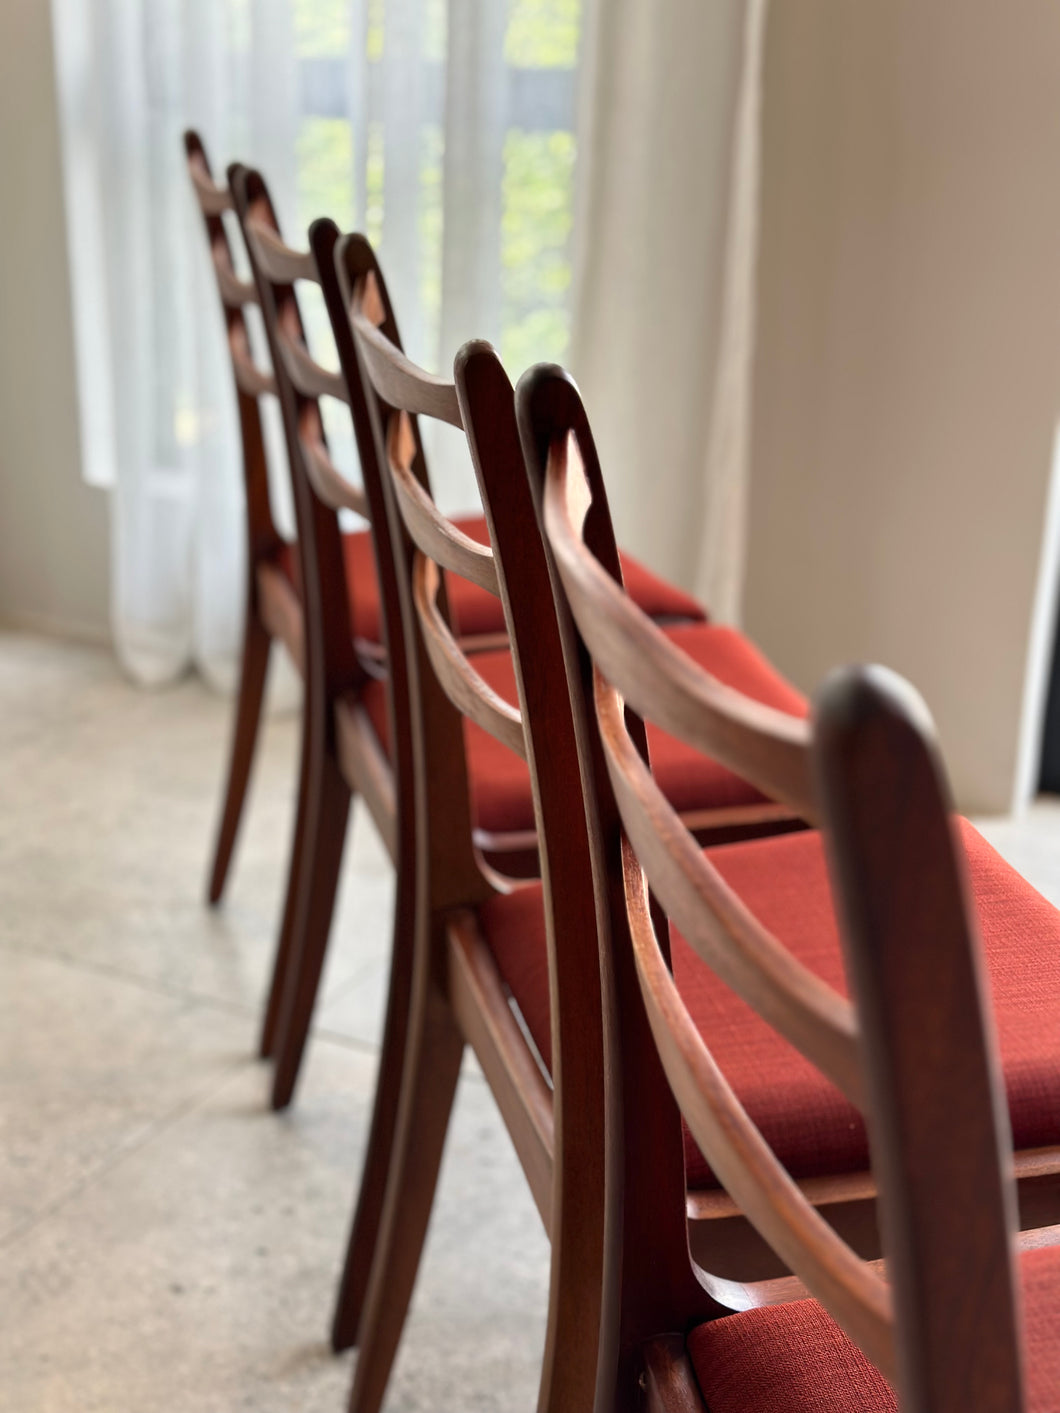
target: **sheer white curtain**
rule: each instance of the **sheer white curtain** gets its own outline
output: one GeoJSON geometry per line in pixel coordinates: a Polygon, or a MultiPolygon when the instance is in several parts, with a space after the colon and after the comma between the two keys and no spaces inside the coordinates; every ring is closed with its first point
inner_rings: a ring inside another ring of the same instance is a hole
{"type": "Polygon", "coordinates": [[[600,445],[620,539],[658,571],[702,595],[716,618],[738,620],[743,580],[758,197],[759,99],[766,0],[652,0],[595,0],[586,21],[584,99],[580,125],[576,279],[570,363],[582,386],[600,445]]]}
{"type": "MultiPolygon", "coordinates": [[[[54,0],[86,478],[113,487],[113,622],[118,651],[131,674],[147,683],[165,682],[192,666],[223,685],[235,671],[242,606],[242,491],[233,398],[203,234],[188,188],[180,134],[187,125],[199,128],[217,171],[236,158],[263,168],[291,242],[301,241],[309,219],[324,213],[365,231],[379,246],[408,349],[419,360],[443,368],[466,337],[491,337],[518,372],[527,360],[564,355],[579,0],[54,0]]],[[[441,439],[433,449],[442,498],[453,508],[473,501],[473,479],[459,448],[441,439]]],[[[280,438],[274,417],[271,431],[280,518],[292,529],[280,438]]],[[[357,474],[347,428],[334,417],[337,457],[357,474]]],[[[310,335],[327,342],[322,310],[310,303],[310,335]]]]}

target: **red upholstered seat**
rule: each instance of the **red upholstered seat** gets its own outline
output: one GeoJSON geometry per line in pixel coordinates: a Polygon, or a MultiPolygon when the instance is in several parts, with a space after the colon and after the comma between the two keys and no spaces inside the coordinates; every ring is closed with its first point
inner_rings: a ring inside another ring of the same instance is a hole
{"type": "MultiPolygon", "coordinates": [[[[370,531],[344,534],[343,539],[347,578],[350,587],[352,624],[354,637],[374,644],[381,641],[381,602],[370,531]]],[[[623,555],[622,563],[627,589],[634,600],[653,618],[702,620],[706,617],[701,606],[690,596],[660,579],[632,558],[623,555]]],[[[501,603],[496,597],[477,585],[450,574],[447,581],[450,605],[458,632],[467,637],[503,632],[505,627],[501,603]]],[[[295,586],[299,584],[297,546],[285,542],[277,559],[281,568],[295,586]]],[[[489,544],[488,528],[484,517],[457,518],[456,523],[465,534],[481,543],[489,544]]]]}
{"type": "MultiPolygon", "coordinates": [[[[963,844],[988,970],[1015,1145],[1022,1149],[1060,1143],[1060,913],[998,855],[966,820],[955,821],[963,844]]],[[[868,1166],[867,1139],[860,1114],[818,1071],[726,987],[675,932],[672,938],[673,972],[691,1015],[750,1115],[782,1161],[796,1178],[863,1170],[868,1166]]],[[[712,848],[705,852],[755,916],[807,966],[841,992],[846,989],[821,837],[815,830],[712,848]]],[[[483,923],[502,973],[547,1064],[551,1050],[543,913],[538,884],[489,901],[483,912],[483,923]]],[[[690,1187],[714,1186],[714,1180],[700,1152],[686,1133],[686,1161],[690,1187]]]]}
{"type": "MultiPolygon", "coordinates": [[[[667,636],[707,670],[753,698],[793,714],[804,715],[807,709],[804,697],[776,672],[753,644],[734,629],[702,622],[667,628],[667,636]]],[[[465,736],[476,826],[497,834],[534,830],[534,816],[527,763],[472,722],[465,722],[465,736]]],[[[668,798],[680,810],[729,807],[762,801],[761,792],[724,767],[650,725],[648,737],[652,767],[668,798]]],[[[500,696],[515,704],[518,698],[510,652],[503,648],[474,655],[473,667],[500,696]]],[[[387,741],[387,720],[384,688],[370,683],[364,693],[365,707],[384,746],[387,741]]]]}
{"type": "MultiPolygon", "coordinates": [[[[712,1413],[897,1413],[898,1401],[893,1389],[815,1300],[806,1300],[736,1313],[697,1328],[688,1336],[688,1348],[705,1403],[712,1413]]],[[[1060,1248],[1048,1247],[1023,1253],[1020,1257],[1027,1413],[1060,1413],[1060,1248]]]]}
{"type": "MultiPolygon", "coordinates": [[[[667,628],[667,635],[709,672],[752,697],[793,714],[806,714],[806,700],[770,666],[754,645],[732,628],[700,623],[667,628]]],[[[466,723],[466,739],[476,825],[492,834],[533,830],[534,821],[528,768],[523,760],[471,722],[466,723]]],[[[649,725],[648,738],[653,768],[666,794],[678,809],[720,808],[762,801],[761,793],[732,772],[649,725]]],[[[474,655],[474,668],[498,694],[514,704],[518,701],[513,667],[508,650],[496,650],[474,655]]],[[[385,700],[381,693],[368,692],[364,701],[382,741],[386,740],[385,700]]]]}

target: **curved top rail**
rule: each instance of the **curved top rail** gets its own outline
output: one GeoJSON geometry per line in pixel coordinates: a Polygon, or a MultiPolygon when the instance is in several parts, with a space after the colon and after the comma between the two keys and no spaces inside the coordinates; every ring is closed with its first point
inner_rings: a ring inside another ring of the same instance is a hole
{"type": "Polygon", "coordinates": [[[215,274],[222,299],[228,309],[237,309],[249,304],[259,303],[257,290],[252,281],[242,281],[236,274],[230,262],[227,250],[215,244],[211,252],[215,274]]]}
{"type": "Polygon", "coordinates": [[[452,382],[428,373],[418,367],[381,332],[362,311],[353,310],[350,317],[366,369],[377,394],[392,407],[413,414],[422,414],[448,423],[463,431],[463,426],[455,386],[452,382]]]}
{"type": "Polygon", "coordinates": [[[398,505],[408,534],[419,549],[442,567],[478,585],[495,596],[500,596],[498,575],[492,549],[471,538],[439,511],[433,499],[416,478],[411,469],[415,445],[406,413],[400,413],[390,418],[387,434],[387,460],[398,505]]]}
{"type": "Polygon", "coordinates": [[[585,545],[581,534],[591,495],[574,435],[569,434],[553,444],[548,454],[544,494],[544,522],[575,619],[595,663],[638,714],[730,768],[774,799],[789,805],[810,822],[819,817],[808,752],[812,734],[810,723],[753,700],[709,674],[678,648],[632,601],[585,545]]]}
{"type": "Polygon", "coordinates": [[[277,346],[287,375],[294,386],[303,397],[312,398],[326,396],[348,403],[349,399],[346,383],[341,374],[327,369],[313,358],[305,346],[300,335],[294,337],[289,330],[281,326],[276,329],[277,346]]]}
{"type": "Polygon", "coordinates": [[[454,637],[437,604],[440,575],[437,563],[421,552],[417,552],[413,564],[413,598],[422,629],[423,641],[439,684],[446,695],[459,711],[504,745],[525,760],[527,753],[522,717],[519,711],[495,692],[476,671],[454,637]]]}
{"type": "Polygon", "coordinates": [[[272,283],[282,285],[291,284],[298,280],[308,280],[319,283],[315,260],[311,252],[297,250],[287,245],[276,232],[259,219],[249,216],[244,225],[248,241],[253,243],[255,257],[260,268],[272,283]]]}
{"type": "Polygon", "coordinates": [[[212,180],[206,168],[200,153],[196,152],[189,156],[188,167],[200,209],[207,216],[220,216],[223,212],[234,209],[233,197],[228,186],[220,186],[212,180]]]}

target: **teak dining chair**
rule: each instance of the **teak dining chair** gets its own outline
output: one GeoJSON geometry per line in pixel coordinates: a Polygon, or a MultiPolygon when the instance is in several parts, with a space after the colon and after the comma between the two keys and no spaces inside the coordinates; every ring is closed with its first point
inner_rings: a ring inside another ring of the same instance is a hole
{"type": "MultiPolygon", "coordinates": [[[[405,358],[380,326],[385,302],[364,239],[346,236],[336,247],[336,260],[366,382],[388,497],[410,662],[419,866],[414,990],[401,1103],[390,1157],[390,1178],[369,1288],[361,1305],[348,1302],[346,1285],[357,1275],[349,1255],[334,1330],[339,1348],[358,1332],[360,1349],[351,1408],[372,1413],[382,1397],[418,1265],[464,1042],[473,1045],[504,1113],[553,1244],[553,1294],[544,1384],[585,1395],[583,1332],[590,1326],[601,1275],[587,1252],[604,1202],[592,1153],[602,1070],[593,1019],[599,1012],[592,897],[574,738],[548,568],[527,489],[510,382],[489,345],[469,344],[457,356],[454,385],[423,373],[405,358]],[[520,770],[530,780],[541,849],[542,883],[510,888],[483,866],[474,848],[472,791],[459,809],[452,804],[483,758],[498,760],[495,778],[520,770]],[[469,547],[442,517],[423,483],[416,415],[436,415],[467,431],[494,552],[469,547]],[[495,587],[504,604],[512,651],[464,655],[448,627],[441,581],[444,573],[471,575],[495,587]],[[532,1031],[533,1049],[511,1018],[513,998],[532,1031]],[[560,1128],[568,1101],[575,1133],[560,1128]]],[[[725,675],[799,713],[804,703],[733,630],[703,624],[659,628],[666,638],[725,675]]],[[[694,830],[705,820],[693,800],[707,798],[721,776],[756,800],[765,798],[719,764],[657,732],[660,786],[694,830]]],[[[762,1245],[731,1210],[711,1196],[691,1213],[725,1232],[734,1259],[761,1260],[762,1245]]],[[[783,816],[771,805],[774,827],[783,816]]]]}
{"type": "MultiPolygon", "coordinates": [[[[262,175],[238,164],[229,170],[236,210],[256,284],[284,425],[299,535],[298,546],[282,546],[280,558],[304,605],[306,695],[299,844],[293,868],[298,906],[276,957],[264,1027],[263,1052],[276,1052],[273,1106],[288,1104],[297,1079],[326,948],[352,791],[362,794],[398,869],[398,931],[403,922],[413,836],[402,828],[400,755],[404,738],[404,651],[388,543],[366,531],[342,533],[338,509],[353,510],[371,523],[382,511],[360,381],[346,376],[353,353],[338,342],[344,372],[325,368],[309,352],[295,285],[299,280],[320,283],[316,253],[284,244],[262,175]],[[353,486],[331,462],[320,407],[323,396],[348,404],[364,475],[362,487],[353,486]],[[389,717],[391,696],[398,707],[394,721],[389,717]]],[[[454,601],[469,643],[478,649],[506,641],[501,608],[478,584],[462,580],[453,585],[454,601]]],[[[516,875],[536,871],[536,842],[532,835],[484,831],[479,834],[480,845],[494,864],[516,875]]],[[[487,534],[480,516],[461,520],[460,531],[470,537],[487,534]]],[[[317,235],[318,251],[329,237],[323,229],[317,235]]]]}
{"type": "MultiPolygon", "coordinates": [[[[318,405],[320,395],[349,402],[360,458],[371,460],[364,406],[344,312],[333,308],[342,375],[314,363],[306,344],[299,311],[296,281],[318,279],[314,254],[284,246],[261,173],[247,174],[261,208],[250,224],[261,226],[251,252],[254,283],[238,280],[220,214],[234,208],[231,190],[213,182],[200,137],[190,131],[184,136],[192,180],[204,219],[228,330],[243,430],[250,572],[243,663],[231,767],[210,893],[212,902],[219,899],[243,805],[256,736],[271,633],[287,640],[314,704],[304,715],[298,807],[286,903],[263,1023],[261,1053],[277,1057],[272,1104],[280,1108],[290,1101],[298,1075],[329,928],[348,808],[337,780],[335,754],[352,756],[346,784],[365,790],[374,817],[400,855],[400,825],[390,821],[399,786],[390,786],[377,746],[346,710],[336,740],[329,737],[327,698],[362,687],[380,703],[387,669],[384,623],[388,596],[395,617],[394,583],[377,563],[369,530],[340,533],[335,512],[340,506],[371,520],[373,486],[379,487],[369,465],[362,490],[340,477],[330,461],[318,405]],[[306,523],[317,547],[304,554],[277,534],[270,510],[259,397],[274,394],[282,406],[299,532],[306,523]],[[243,308],[249,302],[261,308],[270,349],[284,355],[271,374],[252,367],[243,308]],[[278,276],[262,301],[263,261],[278,276]],[[305,606],[316,616],[307,630],[305,606]]],[[[494,863],[516,876],[537,871],[528,783],[516,780],[508,793],[516,828],[496,809],[497,827],[477,827],[477,842],[494,863]]],[[[450,588],[464,641],[480,649],[505,641],[503,615],[498,601],[475,583],[453,578],[450,588]]],[[[633,595],[652,616],[677,622],[704,616],[696,601],[627,558],[624,563],[633,595]]],[[[326,222],[317,239],[324,244],[325,300],[336,298],[326,222]]],[[[461,532],[480,542],[488,534],[482,516],[467,516],[456,520],[461,532]]]]}
{"type": "MultiPolygon", "coordinates": [[[[312,226],[310,236],[355,417],[371,406],[376,432],[388,414],[387,394],[397,398],[401,388],[415,387],[417,409],[461,426],[453,385],[421,373],[403,356],[384,280],[372,250],[363,237],[351,236],[339,242],[335,224],[323,219],[312,226]],[[375,352],[357,354],[350,314],[351,297],[358,307],[362,344],[367,338],[375,352]],[[371,361],[373,372],[365,377],[363,359],[371,361]]],[[[511,874],[508,851],[520,844],[536,847],[537,838],[530,773],[521,757],[471,722],[465,728],[473,846],[492,868],[511,874]]],[[[668,756],[664,779],[690,825],[709,837],[727,837],[801,826],[801,822],[725,771],[678,751],[668,756]]],[[[710,655],[753,690],[797,703],[801,700],[752,649],[727,631],[704,623],[696,605],[624,555],[621,560],[635,597],[645,611],[667,621],[667,632],[694,640],[694,650],[710,655]],[[696,613],[700,622],[680,622],[696,613]]],[[[372,1245],[383,1195],[363,1182],[333,1328],[333,1342],[340,1350],[356,1340],[372,1245]]],[[[396,1075],[404,1057],[411,982],[411,956],[394,951],[383,1048],[382,1074],[396,1075]]],[[[481,594],[497,586],[488,551],[456,525],[460,564],[444,572],[449,602],[462,626],[465,619],[454,591],[476,580],[481,594]]],[[[512,386],[502,374],[482,417],[507,446],[506,474],[522,477],[512,386]]],[[[425,462],[417,440],[414,476],[401,479],[399,498],[410,498],[425,519],[423,533],[442,543],[455,532],[431,501],[425,462]]],[[[516,696],[514,660],[507,650],[483,651],[482,640],[464,638],[461,645],[475,649],[475,670],[498,696],[516,696]]],[[[381,1087],[377,1092],[366,1172],[381,1174],[389,1161],[397,1101],[381,1087]]],[[[358,433],[364,481],[384,494],[385,446],[374,435],[375,452],[358,433]]],[[[397,726],[398,774],[412,792],[414,764],[406,748],[411,721],[397,726]]],[[[383,581],[393,576],[394,551],[380,543],[378,557],[383,581]]],[[[407,710],[404,691],[395,690],[395,717],[407,710]]],[[[399,907],[412,904],[412,889],[400,889],[399,907]]],[[[412,823],[413,806],[405,793],[404,819],[412,823]]],[[[481,539],[489,538],[485,520],[481,522],[481,539]]],[[[444,778],[453,772],[447,761],[444,778]]]]}
{"type": "Polygon", "coordinates": [[[1060,916],[963,822],[953,817],[926,709],[908,686],[882,669],[847,670],[824,687],[812,724],[766,710],[699,670],[639,614],[620,589],[600,469],[577,391],[561,370],[542,368],[525,377],[516,394],[529,476],[547,537],[562,613],[568,604],[581,638],[566,660],[588,800],[600,803],[589,838],[593,839],[609,1077],[606,1147],[607,1243],[595,1408],[724,1413],[826,1412],[1060,1409],[1060,1228],[1056,1223],[1060,1145],[1060,916]],[[823,829],[701,851],[653,781],[642,716],[740,771],[823,829]],[[691,1261],[684,1225],[691,1139],[728,1194],[794,1275],[762,1282],[717,1276],[706,1240],[691,1261]],[[805,1134],[826,1146],[828,1120],[878,1190],[887,1271],[852,1250],[792,1176],[806,1160],[805,1134]],[[760,1069],[790,1101],[787,1119],[753,1078],[747,1052],[757,1050],[760,1069]],[[1016,1272],[1013,1173],[1022,1180],[1023,1227],[1016,1272]],[[831,857],[843,927],[836,931],[825,857],[831,857]],[[708,983],[689,987],[691,961],[708,983]],[[1025,1309],[1020,1356],[1019,1286],[1025,1309]]]}

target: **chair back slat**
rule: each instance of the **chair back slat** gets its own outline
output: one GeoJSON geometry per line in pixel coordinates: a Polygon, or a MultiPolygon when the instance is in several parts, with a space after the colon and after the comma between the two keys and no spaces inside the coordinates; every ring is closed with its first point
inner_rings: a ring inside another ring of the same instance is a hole
{"type": "Polygon", "coordinates": [[[387,459],[396,498],[408,533],[417,548],[441,566],[478,585],[495,596],[500,596],[495,563],[491,549],[470,538],[439,511],[434,501],[413,473],[412,462],[416,450],[407,415],[403,413],[391,417],[387,437],[387,459]]]}
{"type": "Polygon", "coordinates": [[[650,717],[658,726],[734,770],[769,796],[786,804],[810,821],[816,810],[809,764],[809,724],[755,701],[709,675],[690,660],[632,600],[586,548],[580,532],[591,500],[583,461],[573,434],[557,439],[549,454],[544,496],[545,523],[571,608],[593,660],[636,712],[650,717]]]}
{"type": "Polygon", "coordinates": [[[365,313],[358,311],[351,316],[358,341],[361,358],[376,393],[390,406],[410,414],[425,415],[463,430],[456,391],[451,381],[430,374],[419,368],[398,349],[365,313]]]}
{"type": "Polygon", "coordinates": [[[262,370],[254,363],[248,350],[244,348],[233,348],[231,355],[237,384],[241,391],[250,397],[256,398],[264,394],[278,396],[278,390],[273,373],[262,370]]]}
{"type": "Polygon", "coordinates": [[[362,488],[351,483],[334,464],[321,435],[322,430],[318,410],[313,406],[311,417],[304,414],[300,421],[300,437],[306,460],[306,469],[316,494],[331,509],[349,509],[366,520],[371,520],[370,508],[366,494],[362,488]]]}
{"type": "Polygon", "coordinates": [[[241,308],[248,304],[258,304],[257,292],[253,283],[239,279],[232,268],[226,253],[214,246],[211,253],[216,277],[223,302],[227,308],[241,308]]]}
{"type": "Polygon", "coordinates": [[[854,1340],[888,1377],[894,1377],[893,1316],[889,1288],[869,1264],[859,1258],[807,1201],[747,1115],[718,1066],[686,1008],[657,944],[644,877],[633,850],[626,844],[627,895],[635,905],[630,910],[630,932],[643,999],[662,1062],[686,1122],[726,1190],[810,1292],[833,1310],[842,1311],[843,1323],[854,1340]]]}
{"type": "Polygon", "coordinates": [[[245,224],[245,234],[257,264],[265,276],[275,285],[292,285],[299,279],[319,283],[315,262],[311,252],[290,247],[282,239],[277,231],[262,221],[251,218],[245,224]]]}
{"type": "Polygon", "coordinates": [[[598,721],[610,778],[626,833],[643,868],[652,891],[688,943],[719,978],[830,1079],[856,1105],[863,1106],[864,1096],[856,1018],[852,1004],[794,958],[789,950],[756,919],[705,858],[701,848],[666,799],[627,732],[621,698],[597,671],[595,687],[598,721]]]}
{"type": "Polygon", "coordinates": [[[438,606],[439,570],[434,560],[417,551],[413,561],[413,597],[426,649],[439,684],[449,699],[464,715],[525,760],[527,752],[521,713],[493,690],[474,669],[472,661],[459,646],[438,606]]]}
{"type": "Polygon", "coordinates": [[[301,338],[281,326],[277,331],[277,345],[287,376],[302,397],[315,399],[326,396],[345,403],[348,399],[345,383],[340,373],[325,368],[310,355],[301,338]]]}
{"type": "Polygon", "coordinates": [[[215,184],[206,165],[200,144],[200,149],[189,153],[189,172],[195,194],[202,213],[207,216],[220,216],[225,212],[233,209],[232,195],[228,187],[215,184]]]}
{"type": "Polygon", "coordinates": [[[224,323],[239,415],[242,448],[248,552],[247,559],[248,593],[255,594],[258,561],[274,554],[280,542],[272,511],[264,434],[258,399],[264,394],[276,395],[277,388],[270,372],[255,367],[243,308],[257,301],[256,288],[237,278],[230,240],[222,216],[235,208],[230,183],[222,186],[214,182],[203,142],[197,132],[188,129],[183,136],[190,180],[203,221],[224,323]]]}

